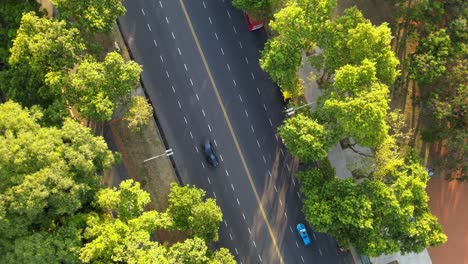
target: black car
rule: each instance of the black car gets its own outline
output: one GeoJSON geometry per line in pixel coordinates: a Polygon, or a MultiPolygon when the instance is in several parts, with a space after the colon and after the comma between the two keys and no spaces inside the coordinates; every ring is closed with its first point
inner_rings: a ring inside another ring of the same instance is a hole
{"type": "Polygon", "coordinates": [[[212,144],[210,141],[206,141],[203,145],[203,151],[206,159],[209,165],[213,167],[217,167],[219,164],[218,160],[214,151],[214,149],[212,144]]]}

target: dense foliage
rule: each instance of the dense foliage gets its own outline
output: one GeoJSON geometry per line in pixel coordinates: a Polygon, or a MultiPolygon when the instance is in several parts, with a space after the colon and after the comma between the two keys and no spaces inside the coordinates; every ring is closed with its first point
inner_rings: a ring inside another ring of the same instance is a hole
{"type": "Polygon", "coordinates": [[[98,175],[113,164],[114,156],[107,148],[103,138],[93,136],[90,130],[67,118],[61,128],[41,127],[38,123],[42,113],[32,110],[23,109],[16,103],[8,102],[0,106],[0,150],[0,242],[1,256],[6,256],[7,262],[44,262],[55,263],[67,261],[74,262],[78,259],[76,254],[81,245],[81,229],[85,227],[84,215],[91,210],[94,196],[101,187],[101,179],[98,175]]]}
{"type": "Polygon", "coordinates": [[[231,254],[225,249],[212,253],[206,244],[217,240],[219,224],[222,220],[222,212],[213,199],[204,199],[205,191],[191,187],[180,187],[176,184],[172,185],[169,199],[169,208],[167,212],[143,211],[150,201],[149,194],[142,190],[139,185],[131,180],[122,182],[119,188],[109,189],[101,185],[101,173],[115,162],[114,155],[108,150],[103,138],[93,136],[90,130],[69,119],[59,128],[43,127],[37,122],[43,114],[35,109],[22,109],[20,105],[11,101],[0,105],[0,199],[0,254],[4,263],[39,263],[120,262],[137,263],[149,261],[153,263],[180,263],[180,259],[188,259],[195,254],[199,256],[202,263],[235,263],[231,254]],[[177,230],[188,235],[189,239],[168,248],[150,239],[151,234],[157,230],[177,230]],[[223,258],[224,262],[214,262],[217,255],[223,258]]]}
{"type": "Polygon", "coordinates": [[[22,15],[23,12],[34,11],[38,11],[38,3],[33,0],[23,1],[25,0],[3,0],[0,6],[0,72],[4,68],[7,63],[9,55],[9,51],[13,44],[12,40],[16,37],[16,32],[19,27],[22,15]]]}
{"type": "Polygon", "coordinates": [[[390,254],[399,251],[403,253],[414,252],[419,252],[428,247],[432,247],[444,243],[447,239],[438,223],[437,218],[432,215],[427,204],[428,198],[425,188],[428,178],[427,173],[417,160],[406,158],[402,165],[394,167],[392,173],[386,176],[387,182],[376,180],[366,180],[359,184],[352,179],[340,180],[336,179],[332,170],[328,169],[312,169],[298,174],[301,184],[301,190],[306,196],[304,207],[304,214],[318,232],[327,232],[335,236],[341,245],[347,247],[351,242],[357,250],[370,256],[377,256],[381,254],[390,254]]]}
{"type": "Polygon", "coordinates": [[[151,104],[147,101],[145,97],[139,96],[133,96],[131,100],[129,108],[124,118],[128,123],[128,127],[133,131],[138,131],[149,123],[150,119],[153,115],[153,109],[151,104]]]}
{"type": "Polygon", "coordinates": [[[64,102],[61,97],[61,89],[51,89],[46,84],[46,76],[62,74],[72,69],[83,53],[85,47],[81,40],[78,29],[69,28],[64,21],[60,21],[37,16],[33,13],[25,13],[22,18],[20,26],[18,30],[11,49],[11,55],[9,58],[9,67],[7,71],[4,71],[0,77],[2,90],[6,92],[7,98],[19,102],[23,105],[29,107],[33,105],[39,105],[45,109],[52,107],[56,113],[61,111],[53,106],[60,105],[63,113],[64,109],[64,102]]]}
{"type": "Polygon", "coordinates": [[[87,33],[108,32],[111,30],[114,23],[117,18],[125,13],[125,8],[122,4],[122,0],[89,0],[85,1],[79,0],[52,0],[52,1],[59,11],[59,16],[69,21],[72,25],[76,26],[87,33]]]}
{"type": "MultiPolygon", "coordinates": [[[[302,62],[301,57],[305,53],[309,62],[323,74],[317,80],[323,92],[313,113],[290,116],[278,130],[287,148],[303,162],[325,159],[331,146],[343,139],[352,138],[355,143],[372,149],[373,155],[366,155],[370,168],[359,168],[362,180],[352,179],[336,180],[333,170],[326,166],[320,169],[301,172],[298,176],[302,184],[301,190],[306,196],[303,209],[307,219],[318,231],[330,233],[345,247],[352,243],[359,252],[371,256],[399,252],[418,252],[428,247],[444,243],[447,239],[437,221],[428,208],[428,199],[425,189],[428,178],[427,173],[417,159],[403,158],[407,149],[400,146],[405,142],[397,112],[389,113],[389,88],[395,81],[399,73],[397,69],[399,62],[391,48],[391,31],[387,24],[375,26],[355,7],[344,10],[343,15],[332,18],[330,14],[335,4],[333,0],[305,0],[289,3],[275,15],[270,25],[277,35],[268,41],[260,60],[261,66],[283,90],[298,91],[297,71],[302,62]]],[[[433,47],[436,43],[441,59],[446,59],[446,39],[443,31],[428,39],[429,43],[419,48],[433,47]]]]}

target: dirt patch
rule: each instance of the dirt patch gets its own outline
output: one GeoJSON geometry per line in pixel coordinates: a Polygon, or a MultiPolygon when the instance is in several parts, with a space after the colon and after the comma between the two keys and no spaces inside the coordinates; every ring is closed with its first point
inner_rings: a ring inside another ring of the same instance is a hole
{"type": "Polygon", "coordinates": [[[431,179],[428,184],[427,189],[430,199],[429,203],[432,213],[436,215],[443,228],[444,233],[449,237],[446,243],[435,248],[430,248],[429,251],[433,264],[442,264],[449,263],[458,264],[468,263],[468,252],[466,248],[468,244],[468,230],[465,225],[468,221],[468,194],[468,182],[450,181],[451,182],[441,179],[431,179]]]}
{"type": "Polygon", "coordinates": [[[394,24],[395,20],[395,15],[396,9],[391,1],[381,0],[338,0],[336,8],[333,16],[341,15],[345,9],[350,7],[355,6],[363,13],[364,17],[368,19],[375,25],[379,25],[385,22],[390,24],[394,24]]]}
{"type": "Polygon", "coordinates": [[[161,212],[166,211],[168,204],[168,195],[171,182],[177,182],[170,160],[164,156],[145,163],[142,161],[165,152],[165,147],[154,122],[144,128],[139,132],[135,133],[128,129],[127,123],[120,118],[109,123],[111,130],[122,157],[122,159],[131,177],[140,182],[143,189],[150,193],[152,199],[151,208],[161,212]]]}
{"type": "MultiPolygon", "coordinates": [[[[164,212],[168,206],[168,196],[170,188],[170,184],[177,181],[175,173],[172,164],[168,158],[164,156],[145,163],[142,161],[165,152],[165,146],[162,140],[155,122],[152,119],[149,125],[145,127],[139,132],[132,132],[128,127],[126,121],[119,119],[115,119],[109,123],[110,129],[118,149],[121,154],[122,161],[125,165],[130,176],[134,180],[140,182],[142,188],[151,195],[151,201],[147,209],[150,210],[155,210],[159,212],[164,212]]],[[[165,232],[167,231],[156,231],[157,240],[165,244],[169,245],[186,239],[186,235],[181,232],[175,231],[165,232]]],[[[106,180],[111,181],[110,177],[118,177],[118,174],[110,174],[106,180]]]]}

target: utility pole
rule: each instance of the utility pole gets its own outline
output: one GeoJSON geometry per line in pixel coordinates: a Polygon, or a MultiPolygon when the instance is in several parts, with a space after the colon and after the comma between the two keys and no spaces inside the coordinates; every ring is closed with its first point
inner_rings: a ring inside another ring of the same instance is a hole
{"type": "Polygon", "coordinates": [[[309,106],[316,103],[317,102],[311,102],[313,103],[309,103],[298,107],[292,107],[286,110],[286,114],[289,116],[293,115],[294,114],[296,110],[303,108],[307,106],[309,106]]]}
{"type": "Polygon", "coordinates": [[[167,149],[165,152],[159,155],[149,158],[144,160],[143,163],[147,162],[154,159],[164,156],[167,156],[168,157],[173,155],[174,154],[172,149],[167,149]]]}

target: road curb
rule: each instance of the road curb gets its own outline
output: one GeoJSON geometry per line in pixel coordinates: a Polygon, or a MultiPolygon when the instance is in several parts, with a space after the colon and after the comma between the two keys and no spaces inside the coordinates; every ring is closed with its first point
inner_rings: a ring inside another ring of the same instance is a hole
{"type": "MultiPolygon", "coordinates": [[[[166,137],[163,130],[157,117],[157,115],[154,109],[154,106],[148,93],[140,75],[140,79],[139,81],[145,96],[145,97],[151,105],[152,106],[153,118],[162,140],[166,149],[169,149],[169,145],[166,137]]],[[[126,39],[122,31],[121,26],[119,19],[117,19],[116,22],[119,32],[122,37],[126,49],[131,59],[134,60],[134,57],[126,39]]],[[[178,171],[174,160],[172,156],[168,157],[171,163],[179,185],[182,186],[184,185],[181,177],[178,171]]]]}

